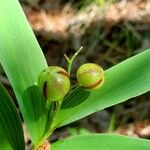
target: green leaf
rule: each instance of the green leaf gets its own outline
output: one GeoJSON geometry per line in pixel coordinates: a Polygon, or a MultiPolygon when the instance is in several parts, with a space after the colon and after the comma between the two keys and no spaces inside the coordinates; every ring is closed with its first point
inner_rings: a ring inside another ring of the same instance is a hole
{"type": "Polygon", "coordinates": [[[41,97],[35,82],[37,82],[39,73],[47,67],[46,61],[38,43],[33,33],[19,4],[18,0],[2,0],[0,6],[0,62],[2,65],[14,90],[22,113],[25,121],[27,125],[31,139],[34,144],[38,142],[38,140],[44,135],[45,127],[47,122],[46,115],[47,111],[43,107],[45,104],[44,100],[41,97]]]}
{"type": "Polygon", "coordinates": [[[148,140],[124,136],[104,134],[94,134],[92,135],[76,136],[66,139],[57,142],[53,144],[52,145],[52,150],[118,150],[116,149],[123,150],[149,150],[150,148],[150,141],[148,140]]]}
{"type": "Polygon", "coordinates": [[[11,150],[9,149],[16,150],[24,150],[25,148],[23,133],[22,124],[21,126],[21,121],[18,114],[14,104],[13,103],[10,97],[0,82],[0,149],[7,150],[11,150]]]}
{"type": "Polygon", "coordinates": [[[57,122],[57,126],[62,126],[72,122],[88,115],[95,112],[114,105],[122,102],[146,92],[150,90],[150,50],[146,50],[140,54],[128,59],[117,65],[105,71],[105,82],[102,88],[98,89],[100,90],[90,92],[83,89],[79,87],[72,92],[65,100],[61,109],[58,116],[57,122]]]}

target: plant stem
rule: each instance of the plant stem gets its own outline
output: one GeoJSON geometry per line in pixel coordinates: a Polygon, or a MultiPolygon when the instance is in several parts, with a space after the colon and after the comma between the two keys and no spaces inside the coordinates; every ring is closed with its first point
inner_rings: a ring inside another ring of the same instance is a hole
{"type": "Polygon", "coordinates": [[[112,133],[114,131],[115,123],[115,112],[113,111],[110,121],[108,129],[108,133],[112,133]]]}
{"type": "Polygon", "coordinates": [[[46,140],[47,138],[48,137],[52,134],[56,127],[56,122],[59,111],[61,107],[62,101],[64,100],[59,100],[61,101],[54,101],[52,107],[52,112],[51,123],[48,129],[47,130],[47,131],[44,137],[45,137],[46,140]]]}
{"type": "Polygon", "coordinates": [[[72,57],[70,60],[66,54],[64,54],[64,55],[67,61],[68,65],[67,71],[70,76],[70,74],[72,66],[72,64],[77,55],[80,53],[83,48],[82,46],[81,46],[72,57]]]}
{"type": "Polygon", "coordinates": [[[63,100],[59,100],[61,101],[53,101],[52,104],[52,111],[51,122],[50,120],[51,123],[46,132],[39,142],[35,145],[34,149],[37,150],[40,145],[42,145],[45,140],[52,134],[56,127],[56,122],[59,110],[60,110],[61,106],[63,100]]]}
{"type": "Polygon", "coordinates": [[[56,126],[56,122],[59,111],[61,107],[62,101],[64,100],[60,100],[60,101],[53,102],[53,109],[52,107],[53,110],[51,124],[49,130],[50,131],[52,131],[53,132],[56,126]]]}

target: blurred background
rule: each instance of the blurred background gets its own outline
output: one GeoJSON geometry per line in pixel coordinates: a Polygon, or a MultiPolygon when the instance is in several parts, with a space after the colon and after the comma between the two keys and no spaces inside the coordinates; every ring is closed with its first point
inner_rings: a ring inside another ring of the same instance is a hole
{"type": "MultiPolygon", "coordinates": [[[[43,51],[49,65],[57,65],[66,68],[66,61],[63,54],[67,54],[70,58],[80,46],[83,46],[83,50],[74,63],[71,77],[74,84],[77,81],[75,76],[77,68],[82,64],[88,62],[96,63],[102,66],[105,70],[118,63],[140,52],[150,48],[150,0],[20,0],[21,5],[30,24],[43,51]]],[[[150,138],[150,92],[149,92],[133,99],[135,100],[125,102],[102,111],[100,111],[89,116],[57,130],[55,132],[50,138],[51,141],[55,141],[71,135],[80,134],[88,134],[96,132],[98,133],[105,132],[112,132],[137,137],[150,138]]],[[[0,71],[0,80],[5,86],[14,99],[16,99],[1,66],[0,71]]],[[[27,138],[27,143],[31,143],[30,142],[27,138]]]]}

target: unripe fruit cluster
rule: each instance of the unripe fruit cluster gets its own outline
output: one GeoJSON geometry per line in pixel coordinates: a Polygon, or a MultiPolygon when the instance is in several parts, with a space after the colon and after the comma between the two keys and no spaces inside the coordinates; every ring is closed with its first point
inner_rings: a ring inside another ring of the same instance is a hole
{"type": "MultiPolygon", "coordinates": [[[[69,91],[70,87],[70,82],[69,75],[63,68],[55,66],[51,66],[43,70],[39,76],[38,83],[40,90],[46,99],[53,101],[57,101],[62,100],[69,91]]],[[[104,72],[102,68],[99,65],[91,63],[86,63],[88,64],[82,64],[84,65],[80,66],[77,72],[77,80],[80,86],[86,89],[90,89],[88,90],[94,89],[98,89],[103,85],[104,81],[104,72]]]]}

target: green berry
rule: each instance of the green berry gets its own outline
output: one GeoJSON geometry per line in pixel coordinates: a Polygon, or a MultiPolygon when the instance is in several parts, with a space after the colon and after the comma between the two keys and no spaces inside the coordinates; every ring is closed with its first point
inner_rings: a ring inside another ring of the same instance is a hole
{"type": "Polygon", "coordinates": [[[45,98],[52,101],[58,101],[64,98],[65,96],[68,92],[70,88],[70,81],[68,73],[62,68],[57,66],[51,66],[43,70],[39,76],[38,81],[39,88],[45,98]]]}
{"type": "Polygon", "coordinates": [[[83,64],[82,67],[81,65],[77,71],[77,80],[80,86],[86,89],[98,89],[103,85],[104,81],[104,72],[102,68],[98,65],[93,63],[85,63],[87,64],[83,64]]]}

